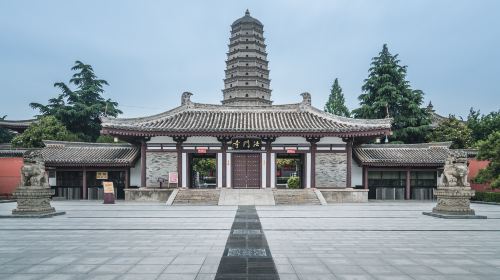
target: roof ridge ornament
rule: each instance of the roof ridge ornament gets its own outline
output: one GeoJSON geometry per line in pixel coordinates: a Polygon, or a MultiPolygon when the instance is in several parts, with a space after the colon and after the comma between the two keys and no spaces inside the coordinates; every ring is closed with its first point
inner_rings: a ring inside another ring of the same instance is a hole
{"type": "Polygon", "coordinates": [[[188,106],[192,104],[192,103],[191,99],[190,99],[193,94],[190,92],[184,92],[182,93],[181,102],[181,106],[188,106]]]}
{"type": "Polygon", "coordinates": [[[250,15],[249,9],[246,9],[245,15],[247,16],[251,16],[250,15]]]}
{"type": "Polygon", "coordinates": [[[311,106],[311,94],[308,92],[304,92],[302,93],[301,94],[301,95],[303,99],[301,103],[300,104],[301,108],[305,106],[311,106]]]}

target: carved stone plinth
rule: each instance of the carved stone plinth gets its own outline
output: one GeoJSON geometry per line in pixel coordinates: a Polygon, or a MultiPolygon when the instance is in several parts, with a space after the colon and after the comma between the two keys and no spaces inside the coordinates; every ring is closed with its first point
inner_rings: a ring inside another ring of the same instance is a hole
{"type": "Polygon", "coordinates": [[[433,208],[432,212],[434,213],[450,215],[475,215],[475,211],[470,208],[470,198],[475,195],[475,191],[468,187],[447,187],[443,186],[438,188],[434,193],[437,197],[437,205],[433,208]]]}
{"type": "Polygon", "coordinates": [[[51,207],[50,202],[51,195],[53,195],[53,190],[44,187],[30,186],[19,186],[13,194],[17,201],[17,208],[12,210],[12,215],[43,215],[47,214],[56,213],[55,208],[51,207]]]}

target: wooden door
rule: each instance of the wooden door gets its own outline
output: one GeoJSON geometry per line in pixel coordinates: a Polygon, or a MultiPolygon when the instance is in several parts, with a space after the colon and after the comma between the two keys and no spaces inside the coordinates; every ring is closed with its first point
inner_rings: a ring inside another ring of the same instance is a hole
{"type": "Polygon", "coordinates": [[[232,156],[232,174],[233,188],[260,188],[261,177],[260,158],[261,158],[260,154],[241,154],[233,153],[232,156]]]}

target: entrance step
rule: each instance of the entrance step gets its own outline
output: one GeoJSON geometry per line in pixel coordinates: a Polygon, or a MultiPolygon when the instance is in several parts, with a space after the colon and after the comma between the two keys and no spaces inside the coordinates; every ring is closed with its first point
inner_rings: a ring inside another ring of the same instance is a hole
{"type": "Polygon", "coordinates": [[[275,205],[275,200],[271,189],[227,189],[222,189],[219,200],[218,205],[275,205]]]}
{"type": "Polygon", "coordinates": [[[219,200],[220,190],[216,189],[179,189],[177,194],[174,199],[172,204],[175,205],[217,205],[219,200]]]}
{"type": "Polygon", "coordinates": [[[278,191],[276,188],[273,192],[276,205],[322,205],[317,195],[313,189],[292,189],[294,190],[286,189],[279,189],[278,191]]]}

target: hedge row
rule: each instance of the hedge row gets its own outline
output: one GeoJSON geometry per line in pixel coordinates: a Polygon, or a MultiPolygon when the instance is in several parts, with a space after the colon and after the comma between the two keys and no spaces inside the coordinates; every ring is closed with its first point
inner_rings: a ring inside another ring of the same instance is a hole
{"type": "Polygon", "coordinates": [[[471,199],[477,201],[491,202],[495,202],[500,203],[500,192],[482,192],[476,191],[475,195],[476,196],[471,199]]]}

